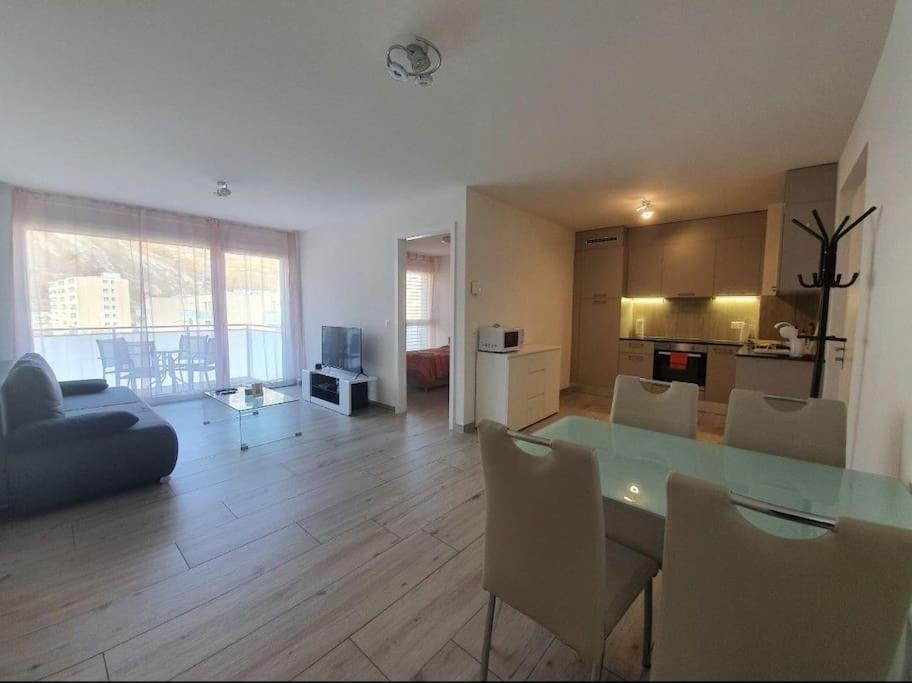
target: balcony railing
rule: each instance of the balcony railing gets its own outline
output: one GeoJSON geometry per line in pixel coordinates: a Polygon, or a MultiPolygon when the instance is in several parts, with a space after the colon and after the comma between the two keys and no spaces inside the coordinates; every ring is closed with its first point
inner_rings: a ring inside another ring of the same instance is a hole
{"type": "MultiPolygon", "coordinates": [[[[217,371],[188,373],[188,352],[181,349],[181,336],[212,337],[216,334],[212,325],[128,327],[34,329],[33,334],[35,350],[46,358],[60,380],[106,377],[111,385],[129,386],[148,396],[155,396],[194,392],[211,387],[256,380],[273,381],[283,378],[282,334],[280,326],[235,324],[228,324],[228,378],[217,377],[217,371]],[[148,360],[133,365],[146,367],[132,373],[119,368],[119,372],[103,365],[98,340],[113,341],[119,339],[132,342],[148,341],[154,343],[154,353],[148,353],[148,360]]],[[[210,358],[215,368],[221,365],[210,358]]]]}

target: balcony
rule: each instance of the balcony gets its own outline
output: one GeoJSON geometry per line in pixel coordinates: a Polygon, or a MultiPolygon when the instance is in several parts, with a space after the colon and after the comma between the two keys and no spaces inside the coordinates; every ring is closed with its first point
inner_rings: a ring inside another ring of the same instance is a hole
{"type": "Polygon", "coordinates": [[[228,324],[227,343],[229,378],[218,377],[217,351],[205,356],[202,347],[194,358],[198,372],[188,372],[188,350],[181,350],[181,336],[214,337],[214,327],[204,325],[136,327],[33,329],[34,349],[46,358],[60,380],[95,378],[105,377],[112,386],[129,386],[148,398],[188,395],[211,388],[244,383],[256,380],[268,382],[283,379],[282,335],[280,326],[228,324]],[[128,370],[122,362],[118,373],[110,366],[106,369],[102,363],[99,341],[112,342],[117,339],[133,342],[148,341],[154,343],[154,354],[148,346],[149,354],[135,354],[128,370]],[[202,371],[204,367],[213,367],[209,372],[202,371]]]}

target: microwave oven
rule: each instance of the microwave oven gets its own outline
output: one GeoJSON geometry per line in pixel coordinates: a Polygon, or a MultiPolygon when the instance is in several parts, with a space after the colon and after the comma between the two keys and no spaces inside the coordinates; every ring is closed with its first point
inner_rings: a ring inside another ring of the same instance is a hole
{"type": "Polygon", "coordinates": [[[479,351],[502,353],[516,351],[522,346],[524,338],[524,333],[522,328],[505,328],[498,325],[494,325],[479,328],[479,351]]]}

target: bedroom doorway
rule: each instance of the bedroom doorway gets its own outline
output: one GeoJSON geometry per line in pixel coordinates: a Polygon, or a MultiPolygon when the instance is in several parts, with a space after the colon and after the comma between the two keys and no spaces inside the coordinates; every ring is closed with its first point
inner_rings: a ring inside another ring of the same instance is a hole
{"type": "Polygon", "coordinates": [[[452,230],[406,238],[398,240],[397,286],[400,294],[398,315],[400,370],[400,403],[396,412],[405,412],[453,427],[452,391],[453,360],[451,349],[454,333],[454,313],[455,295],[453,261],[452,230]]]}

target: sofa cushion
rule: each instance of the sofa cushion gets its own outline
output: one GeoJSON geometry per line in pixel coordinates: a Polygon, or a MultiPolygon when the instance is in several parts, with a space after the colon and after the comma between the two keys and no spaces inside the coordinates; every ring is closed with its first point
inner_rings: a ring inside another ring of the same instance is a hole
{"type": "Polygon", "coordinates": [[[4,413],[4,429],[10,433],[25,424],[39,420],[60,418],[64,416],[62,391],[52,371],[44,360],[36,354],[28,354],[18,360],[10,370],[0,389],[0,401],[2,401],[4,413]]]}
{"type": "Polygon", "coordinates": [[[64,397],[98,393],[107,389],[109,385],[107,381],[103,379],[86,379],[84,380],[75,380],[59,382],[64,397]]]}
{"type": "Polygon", "coordinates": [[[19,451],[27,449],[35,449],[56,444],[64,444],[79,440],[110,435],[127,430],[139,421],[139,417],[131,412],[121,410],[119,411],[100,411],[49,419],[38,420],[27,423],[10,432],[6,438],[7,448],[11,451],[19,451]]]}
{"type": "Polygon", "coordinates": [[[111,387],[103,391],[96,393],[69,395],[65,396],[63,402],[64,412],[69,413],[88,409],[111,408],[122,406],[130,406],[121,409],[132,410],[132,404],[142,403],[133,391],[126,387],[111,387]]]}

